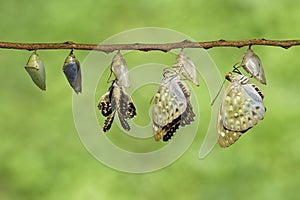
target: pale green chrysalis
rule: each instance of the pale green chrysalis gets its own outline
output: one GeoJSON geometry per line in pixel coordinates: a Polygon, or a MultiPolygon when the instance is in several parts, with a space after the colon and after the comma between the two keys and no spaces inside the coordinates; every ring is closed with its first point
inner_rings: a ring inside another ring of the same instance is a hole
{"type": "Polygon", "coordinates": [[[44,65],[43,63],[36,52],[35,50],[30,57],[25,67],[26,70],[29,74],[34,83],[42,90],[46,90],[46,77],[44,65]]]}

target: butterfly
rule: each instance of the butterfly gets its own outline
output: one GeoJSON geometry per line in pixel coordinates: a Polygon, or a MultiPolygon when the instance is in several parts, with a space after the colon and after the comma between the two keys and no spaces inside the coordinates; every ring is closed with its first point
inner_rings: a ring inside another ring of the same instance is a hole
{"type": "Polygon", "coordinates": [[[190,102],[190,91],[187,85],[182,81],[180,79],[179,75],[175,72],[170,70],[166,70],[164,74],[164,78],[152,100],[153,105],[152,112],[152,127],[155,140],[158,141],[162,138],[165,142],[172,138],[177,129],[181,126],[185,126],[191,123],[194,119],[195,115],[193,111],[192,106],[190,102]]]}
{"type": "Polygon", "coordinates": [[[248,49],[244,55],[242,59],[242,63],[241,65],[245,70],[246,71],[257,80],[263,84],[266,85],[266,79],[262,65],[262,64],[258,56],[250,49],[248,49]]]}
{"type": "Polygon", "coordinates": [[[129,87],[130,83],[129,82],[129,76],[128,67],[126,62],[123,58],[119,50],[118,52],[113,58],[111,65],[111,72],[113,72],[116,78],[116,83],[120,86],[129,87]]]}
{"type": "Polygon", "coordinates": [[[199,86],[199,80],[198,82],[197,72],[194,64],[190,58],[185,54],[183,50],[182,49],[178,55],[177,55],[176,59],[176,63],[172,66],[178,74],[180,74],[186,78],[197,86],[199,86]]]}
{"type": "Polygon", "coordinates": [[[255,125],[261,120],[263,120],[266,109],[263,103],[264,96],[260,90],[256,85],[248,83],[249,82],[249,78],[241,74],[235,75],[231,73],[226,74],[226,79],[230,82],[225,91],[220,104],[218,118],[217,127],[218,137],[218,141],[221,147],[227,147],[233,144],[244,133],[255,125]]]}
{"type": "Polygon", "coordinates": [[[130,131],[130,126],[127,121],[128,119],[132,119],[136,114],[136,109],[134,104],[131,98],[124,90],[123,86],[119,86],[114,80],[112,84],[112,85],[109,89],[109,91],[102,96],[98,104],[98,109],[102,111],[101,112],[104,117],[107,117],[104,123],[103,131],[105,132],[109,130],[110,129],[114,119],[116,112],[117,112],[118,117],[122,126],[126,131],[130,131]]]}

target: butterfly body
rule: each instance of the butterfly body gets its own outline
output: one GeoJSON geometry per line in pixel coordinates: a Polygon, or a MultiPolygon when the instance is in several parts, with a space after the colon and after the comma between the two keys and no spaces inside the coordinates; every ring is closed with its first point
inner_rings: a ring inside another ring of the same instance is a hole
{"type": "Polygon", "coordinates": [[[136,114],[136,109],[132,100],[130,96],[125,92],[123,87],[118,85],[115,81],[110,88],[108,92],[101,97],[98,105],[98,109],[102,111],[101,112],[103,116],[107,117],[107,118],[104,123],[103,131],[105,132],[109,130],[110,129],[114,119],[116,112],[118,115],[118,117],[122,126],[126,131],[130,131],[130,126],[127,121],[129,119],[133,118],[136,114]]]}

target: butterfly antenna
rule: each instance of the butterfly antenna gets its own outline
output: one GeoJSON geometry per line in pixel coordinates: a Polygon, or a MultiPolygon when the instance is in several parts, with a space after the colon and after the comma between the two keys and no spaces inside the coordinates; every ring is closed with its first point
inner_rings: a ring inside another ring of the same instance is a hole
{"type": "Polygon", "coordinates": [[[163,69],[163,73],[170,71],[173,71],[171,72],[176,71],[172,68],[174,67],[166,67],[164,68],[163,69]]]}
{"type": "Polygon", "coordinates": [[[239,68],[243,65],[239,64],[241,63],[240,62],[236,63],[233,67],[234,68],[232,72],[236,73],[241,75],[242,74],[238,68],[239,68]],[[238,66],[237,67],[237,65],[238,65],[238,66]]]}
{"type": "Polygon", "coordinates": [[[150,102],[151,105],[153,101],[156,94],[154,94],[151,99],[150,102]]]}
{"type": "Polygon", "coordinates": [[[112,82],[112,85],[109,87],[108,91],[112,92],[113,88],[114,88],[114,84],[115,80],[113,80],[109,82],[112,82]]]}
{"type": "Polygon", "coordinates": [[[110,74],[107,80],[107,83],[113,82],[115,80],[110,80],[110,79],[112,75],[112,70],[110,70],[110,74]]]}
{"type": "Polygon", "coordinates": [[[226,79],[225,78],[218,92],[213,100],[210,105],[211,106],[213,106],[222,89],[225,83],[226,79]]]}

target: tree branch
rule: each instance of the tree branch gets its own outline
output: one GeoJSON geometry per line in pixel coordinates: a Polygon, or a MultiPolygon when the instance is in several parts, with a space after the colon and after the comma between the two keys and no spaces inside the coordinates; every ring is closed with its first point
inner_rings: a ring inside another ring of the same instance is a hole
{"type": "Polygon", "coordinates": [[[5,49],[31,50],[60,49],[67,49],[88,50],[101,51],[106,53],[110,53],[117,50],[128,50],[151,51],[156,50],[160,51],[167,52],[173,49],[184,48],[199,48],[208,49],[216,47],[235,47],[240,48],[240,47],[256,45],[269,46],[274,46],[281,47],[287,49],[293,46],[300,46],[300,40],[278,40],[256,39],[250,40],[244,40],[228,41],[224,40],[201,42],[192,42],[187,40],[180,42],[160,44],[145,44],[141,43],[127,44],[105,44],[101,45],[93,44],[82,44],[76,43],[69,41],[62,43],[27,43],[5,42],[0,42],[0,48],[5,49]]]}

